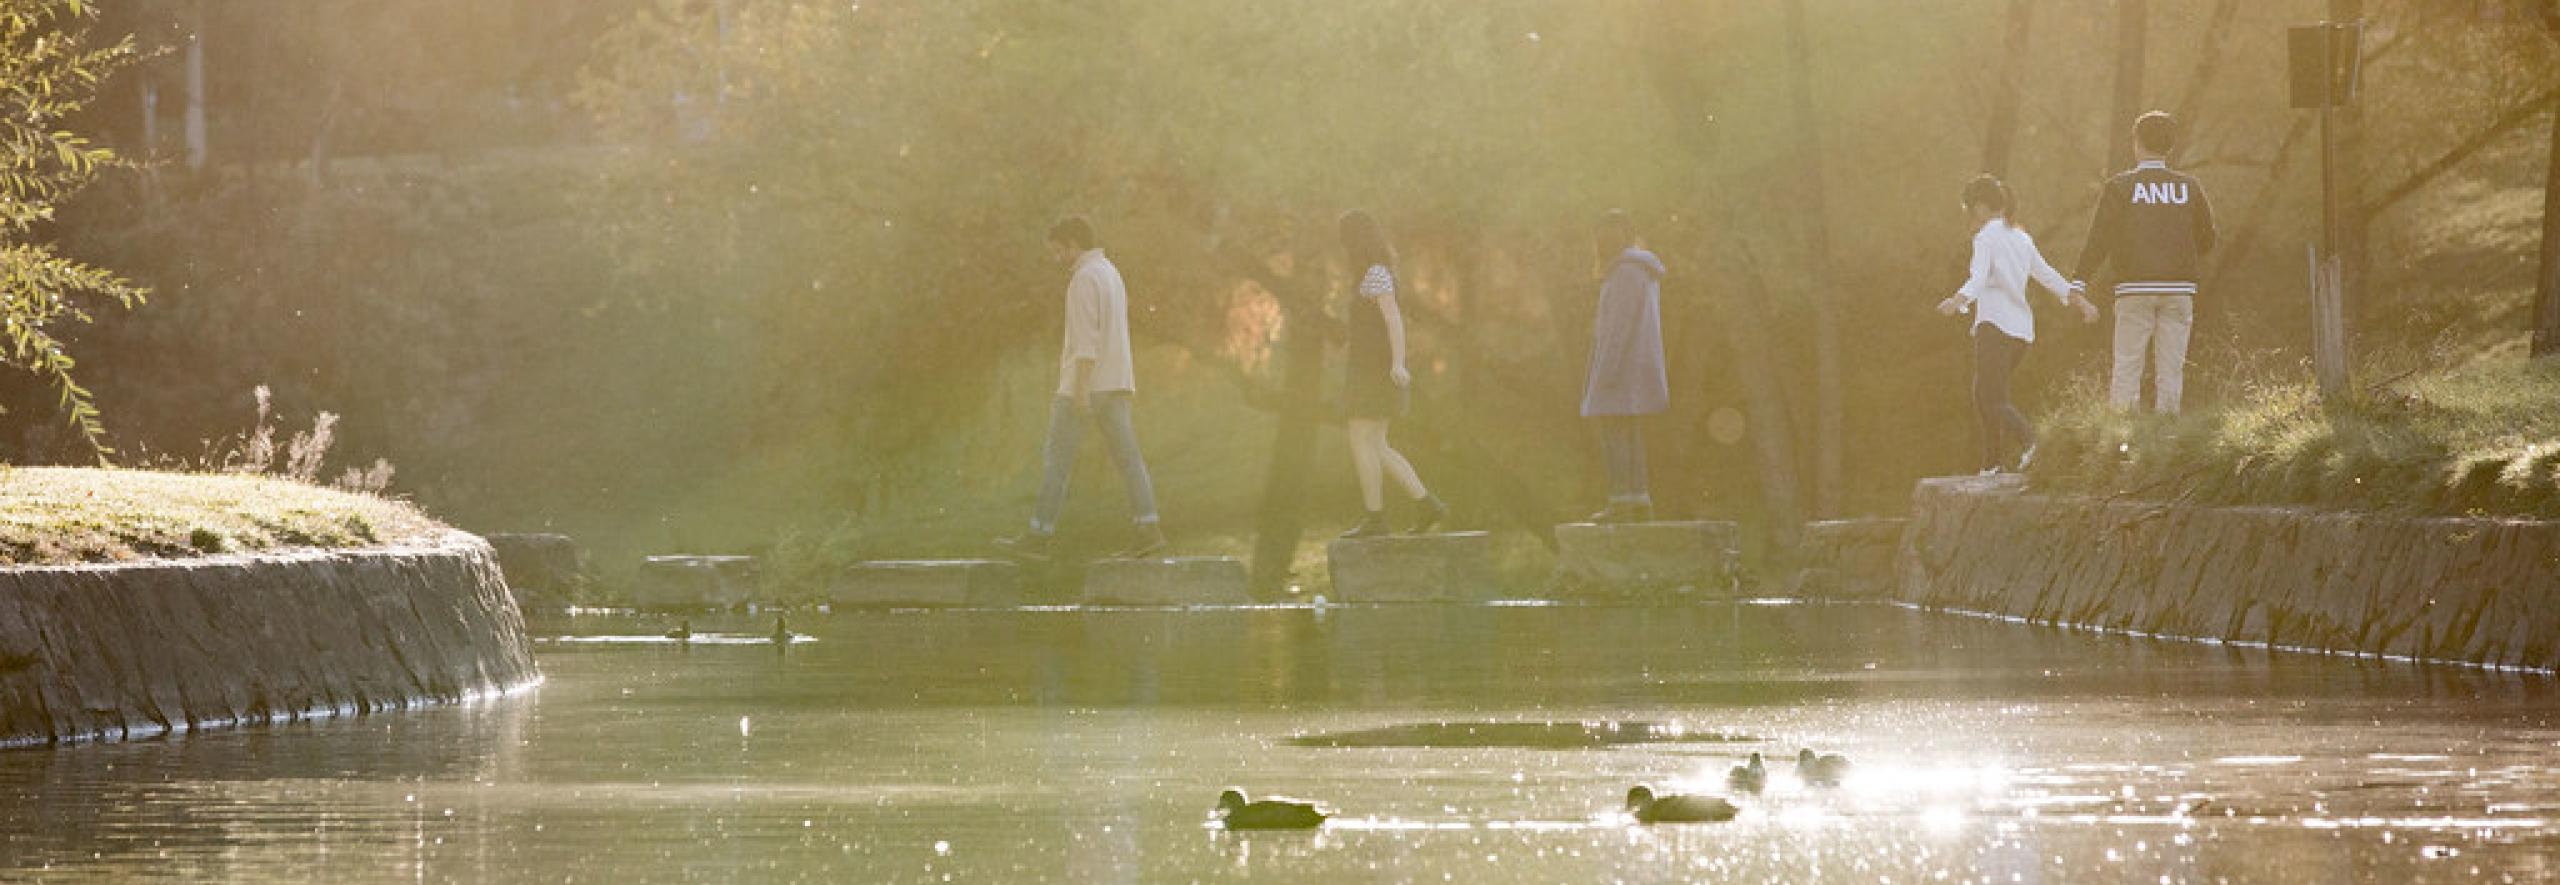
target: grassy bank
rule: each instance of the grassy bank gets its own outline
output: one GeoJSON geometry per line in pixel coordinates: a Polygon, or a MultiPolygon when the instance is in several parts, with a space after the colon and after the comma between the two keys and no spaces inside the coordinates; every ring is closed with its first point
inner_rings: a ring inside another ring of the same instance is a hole
{"type": "Polygon", "coordinates": [[[0,564],[54,564],[182,557],[296,547],[338,548],[371,546],[423,539],[445,528],[409,503],[279,479],[229,474],[193,474],[86,468],[0,468],[0,564]]]}
{"type": "Polygon", "coordinates": [[[2350,403],[2324,404],[2307,378],[2239,383],[2229,402],[2174,419],[2112,414],[2093,394],[2070,399],[2087,404],[2052,417],[2043,433],[2044,447],[2033,472],[2040,488],[2211,504],[2285,504],[2454,515],[2560,516],[2560,361],[2499,357],[2450,368],[2425,368],[2361,389],[2350,403]]]}

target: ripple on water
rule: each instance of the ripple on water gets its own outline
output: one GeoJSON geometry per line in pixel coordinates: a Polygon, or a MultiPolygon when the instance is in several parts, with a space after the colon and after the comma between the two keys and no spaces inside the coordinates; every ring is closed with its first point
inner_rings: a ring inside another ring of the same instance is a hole
{"type": "Polygon", "coordinates": [[[1759,743],[1759,737],[1728,732],[1693,730],[1677,723],[1668,724],[1644,721],[1535,721],[1497,722],[1428,722],[1294,736],[1287,741],[1293,746],[1332,748],[1442,748],[1593,749],[1636,744],[1693,743],[1759,743]]]}

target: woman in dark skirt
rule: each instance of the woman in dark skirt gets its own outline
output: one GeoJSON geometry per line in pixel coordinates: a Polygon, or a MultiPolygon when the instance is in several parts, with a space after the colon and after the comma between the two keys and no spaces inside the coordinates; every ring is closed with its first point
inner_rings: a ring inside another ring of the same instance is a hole
{"type": "Polygon", "coordinates": [[[1358,538],[1391,533],[1384,509],[1381,477],[1392,477],[1412,502],[1416,512],[1407,530],[1418,535],[1436,528],[1447,516],[1447,506],[1428,491],[1408,461],[1388,444],[1389,422],[1404,415],[1409,403],[1411,378],[1405,364],[1405,331],[1396,301],[1397,287],[1393,253],[1381,225],[1366,211],[1352,210],[1340,218],[1340,235],[1351,267],[1360,278],[1348,314],[1349,337],[1344,392],[1346,431],[1361,489],[1366,516],[1343,537],[1358,538]]]}

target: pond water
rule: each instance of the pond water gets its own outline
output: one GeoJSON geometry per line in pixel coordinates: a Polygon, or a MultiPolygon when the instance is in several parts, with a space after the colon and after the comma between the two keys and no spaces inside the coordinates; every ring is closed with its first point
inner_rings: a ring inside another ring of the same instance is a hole
{"type": "MultiPolygon", "coordinates": [[[[807,614],[792,618],[800,643],[656,641],[665,620],[602,615],[537,625],[546,684],[522,694],[459,707],[141,742],[0,753],[0,880],[1106,882],[1261,881],[1647,882],[2548,881],[2560,874],[2560,799],[2553,677],[2087,634],[1882,606],[1745,605],[1686,608],[1476,607],[807,614]],[[1772,783],[1729,824],[1631,825],[1618,811],[1631,784],[1722,793],[1726,768],[1752,750],[1772,754],[1772,783]],[[1225,785],[1325,800],[1344,815],[1314,833],[1225,833],[1203,823],[1225,785]],[[1833,790],[1797,783],[1789,757],[1805,745],[1853,759],[1847,783],[1833,790]]],[[[693,626],[755,637],[773,624],[743,617],[693,626]]]]}

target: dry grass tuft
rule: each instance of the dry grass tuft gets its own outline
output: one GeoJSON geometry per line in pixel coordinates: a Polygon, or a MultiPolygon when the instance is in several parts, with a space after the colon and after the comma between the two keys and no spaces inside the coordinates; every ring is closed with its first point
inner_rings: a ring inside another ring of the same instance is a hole
{"type": "Polygon", "coordinates": [[[2044,448],[2034,472],[2040,486],[2059,490],[2216,504],[2287,504],[2454,515],[2560,517],[2560,381],[2560,361],[2498,358],[2458,367],[2420,369],[2364,392],[2345,405],[2323,404],[2308,380],[2273,377],[2243,380],[2236,402],[2173,419],[2115,414],[2100,404],[2084,405],[2055,417],[2042,432],[2044,448]]]}

